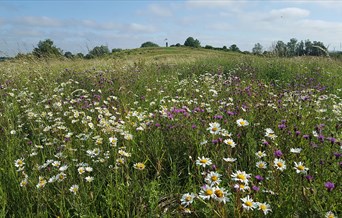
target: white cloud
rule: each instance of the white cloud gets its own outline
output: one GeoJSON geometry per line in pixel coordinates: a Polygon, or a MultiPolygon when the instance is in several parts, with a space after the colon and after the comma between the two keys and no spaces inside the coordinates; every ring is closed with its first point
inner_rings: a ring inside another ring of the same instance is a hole
{"type": "Polygon", "coordinates": [[[285,19],[286,18],[293,19],[306,17],[310,15],[310,11],[304,9],[298,8],[282,8],[284,9],[280,9],[272,10],[270,12],[270,16],[273,18],[280,17],[285,19]]]}
{"type": "Polygon", "coordinates": [[[168,17],[173,15],[171,11],[172,10],[169,10],[165,5],[164,7],[159,5],[153,4],[154,5],[149,5],[148,8],[148,12],[153,15],[155,15],[159,17],[168,17]]]}
{"type": "Polygon", "coordinates": [[[235,0],[210,0],[212,1],[204,0],[188,0],[186,4],[190,7],[209,8],[215,8],[226,9],[232,6],[242,6],[247,1],[235,0]]]}
{"type": "Polygon", "coordinates": [[[151,33],[155,31],[156,31],[155,27],[154,27],[150,25],[144,25],[136,23],[132,23],[128,25],[127,28],[122,28],[123,33],[124,32],[128,31],[130,32],[147,33],[151,33]]]}
{"type": "Polygon", "coordinates": [[[14,21],[16,24],[28,26],[48,27],[59,27],[63,25],[63,24],[60,20],[44,16],[26,16],[24,17],[20,17],[15,19],[14,21]]]}

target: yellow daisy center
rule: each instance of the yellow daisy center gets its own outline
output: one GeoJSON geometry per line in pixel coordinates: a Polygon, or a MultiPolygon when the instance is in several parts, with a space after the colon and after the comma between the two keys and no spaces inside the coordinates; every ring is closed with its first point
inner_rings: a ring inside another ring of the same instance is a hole
{"type": "Polygon", "coordinates": [[[298,168],[297,169],[301,171],[305,170],[304,169],[304,166],[300,165],[296,167],[298,168]]]}
{"type": "Polygon", "coordinates": [[[244,189],[246,187],[242,184],[239,185],[240,189],[244,189]]]}
{"type": "Polygon", "coordinates": [[[259,168],[263,168],[265,166],[264,163],[259,163],[259,168]]]}
{"type": "Polygon", "coordinates": [[[279,168],[283,167],[283,163],[282,162],[278,162],[277,165],[279,168]]]}
{"type": "Polygon", "coordinates": [[[201,163],[205,164],[206,163],[209,161],[205,159],[201,159],[200,162],[201,163]]]}
{"type": "Polygon", "coordinates": [[[212,195],[213,194],[213,190],[211,189],[207,189],[205,192],[206,195],[212,195]]]}
{"type": "Polygon", "coordinates": [[[254,204],[250,201],[248,201],[245,203],[248,207],[252,207],[253,205],[254,204]]]}
{"type": "Polygon", "coordinates": [[[219,129],[216,127],[212,127],[212,131],[217,131],[219,129]]]}
{"type": "Polygon", "coordinates": [[[242,125],[245,125],[245,122],[244,121],[240,121],[241,126],[242,125]]]}
{"type": "Polygon", "coordinates": [[[246,180],[246,176],[242,174],[238,174],[237,177],[238,179],[242,180],[246,180]]]}
{"type": "Polygon", "coordinates": [[[268,208],[267,207],[265,204],[260,204],[260,209],[264,211],[268,208]]]}
{"type": "Polygon", "coordinates": [[[191,196],[188,196],[184,199],[187,201],[191,201],[192,197],[191,199],[191,196]]]}
{"type": "Polygon", "coordinates": [[[218,189],[216,190],[215,191],[215,195],[220,198],[222,198],[224,194],[222,190],[218,189]]]}
{"type": "Polygon", "coordinates": [[[212,182],[213,181],[217,181],[218,179],[218,177],[214,175],[214,176],[211,177],[212,182]]]}

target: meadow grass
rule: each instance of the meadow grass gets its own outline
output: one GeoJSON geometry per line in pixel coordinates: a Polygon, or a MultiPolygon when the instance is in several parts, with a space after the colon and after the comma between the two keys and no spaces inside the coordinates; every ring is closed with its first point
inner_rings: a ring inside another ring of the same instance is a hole
{"type": "Polygon", "coordinates": [[[226,217],[316,217],[341,216],[341,176],[342,66],[340,61],[323,58],[306,57],[286,59],[245,55],[200,49],[176,48],[159,48],[124,51],[102,59],[84,60],[29,60],[25,59],[0,62],[0,132],[1,136],[0,171],[0,217],[226,217]]]}

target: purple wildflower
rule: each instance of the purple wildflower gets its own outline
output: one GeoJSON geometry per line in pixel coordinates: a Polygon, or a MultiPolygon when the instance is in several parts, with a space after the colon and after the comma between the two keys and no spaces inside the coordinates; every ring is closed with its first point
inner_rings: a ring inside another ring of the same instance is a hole
{"type": "Polygon", "coordinates": [[[335,188],[335,184],[332,182],[329,181],[324,184],[325,188],[328,188],[326,189],[330,192],[335,188]]]}
{"type": "Polygon", "coordinates": [[[305,178],[310,182],[312,182],[314,178],[312,175],[306,175],[305,178]]]}
{"type": "Polygon", "coordinates": [[[284,154],[280,151],[282,150],[276,150],[274,153],[275,156],[279,158],[280,157],[284,154]]]}
{"type": "Polygon", "coordinates": [[[257,186],[253,186],[252,189],[256,192],[257,192],[261,189],[257,186]]]}
{"type": "Polygon", "coordinates": [[[256,175],[255,178],[260,182],[264,180],[264,178],[260,175],[256,175]]]}

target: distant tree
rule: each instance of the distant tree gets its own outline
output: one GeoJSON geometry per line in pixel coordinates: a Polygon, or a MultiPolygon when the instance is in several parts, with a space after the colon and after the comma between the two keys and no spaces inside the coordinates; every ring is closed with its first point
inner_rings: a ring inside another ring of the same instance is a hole
{"type": "Polygon", "coordinates": [[[329,54],[326,47],[322,42],[318,41],[314,41],[312,44],[312,54],[310,55],[317,56],[329,56],[329,54]]]}
{"type": "Polygon", "coordinates": [[[208,49],[214,49],[214,47],[210,45],[207,45],[203,48],[208,49]]]}
{"type": "Polygon", "coordinates": [[[184,43],[184,46],[192,47],[197,48],[201,47],[200,42],[198,39],[194,39],[193,37],[188,37],[184,43]]]}
{"type": "Polygon", "coordinates": [[[227,46],[223,46],[222,50],[223,49],[225,51],[229,50],[228,49],[227,46]]]}
{"type": "Polygon", "coordinates": [[[296,52],[294,53],[298,56],[302,56],[305,55],[305,46],[303,41],[302,40],[297,44],[296,48],[296,52]]]}
{"type": "Polygon", "coordinates": [[[262,54],[263,50],[263,48],[261,44],[260,43],[256,43],[253,48],[252,51],[253,54],[257,54],[258,55],[262,54]]]}
{"type": "Polygon", "coordinates": [[[284,57],[287,55],[287,49],[286,44],[282,41],[277,41],[277,43],[276,43],[273,51],[277,56],[284,57]]]}
{"type": "Polygon", "coordinates": [[[110,54],[110,52],[108,48],[108,46],[100,45],[102,46],[98,46],[94,47],[91,51],[90,50],[87,56],[85,57],[87,58],[91,58],[104,56],[110,54]]]}
{"type": "Polygon", "coordinates": [[[305,55],[312,55],[313,50],[312,43],[308,38],[307,41],[306,39],[304,43],[305,47],[305,55]]]}
{"type": "Polygon", "coordinates": [[[237,52],[241,52],[237,45],[235,44],[234,44],[230,46],[229,49],[230,51],[237,52]]]}
{"type": "Polygon", "coordinates": [[[150,41],[146,41],[148,42],[144,42],[141,46],[141,48],[148,47],[159,47],[159,45],[150,41]]]}
{"type": "Polygon", "coordinates": [[[62,56],[62,50],[53,45],[54,43],[51,39],[47,39],[43,41],[39,41],[39,42],[36,48],[34,48],[33,53],[32,51],[33,55],[34,55],[40,58],[43,57],[47,57],[56,56],[54,57],[62,56]]]}
{"type": "Polygon", "coordinates": [[[114,53],[122,51],[122,49],[118,48],[113,48],[112,51],[112,53],[114,53]]]}
{"type": "Polygon", "coordinates": [[[75,56],[69,51],[68,51],[64,53],[64,56],[69,59],[73,58],[75,56]]]}
{"type": "Polygon", "coordinates": [[[297,55],[296,53],[298,44],[297,45],[298,40],[294,38],[291,38],[289,42],[287,44],[287,56],[291,56],[290,57],[297,55]]]}
{"type": "Polygon", "coordinates": [[[181,44],[180,43],[176,43],[175,47],[176,46],[177,47],[181,47],[181,44]]]}
{"type": "Polygon", "coordinates": [[[80,58],[84,58],[84,54],[82,53],[77,53],[75,56],[75,57],[80,58]]]}

